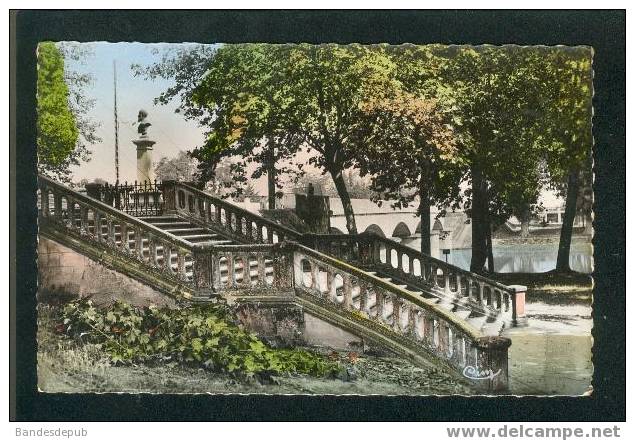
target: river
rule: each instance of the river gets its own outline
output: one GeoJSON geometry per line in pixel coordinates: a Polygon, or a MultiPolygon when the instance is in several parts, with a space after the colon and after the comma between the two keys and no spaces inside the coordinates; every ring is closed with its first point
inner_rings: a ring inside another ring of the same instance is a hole
{"type": "MultiPolygon", "coordinates": [[[[495,271],[505,273],[513,272],[522,273],[538,273],[545,272],[555,269],[558,250],[558,242],[547,244],[525,244],[499,245],[495,244],[493,250],[495,271]]],[[[592,244],[587,242],[575,242],[571,244],[570,263],[571,269],[580,272],[590,274],[593,269],[593,255],[592,244]]],[[[453,249],[447,257],[447,261],[464,269],[469,270],[471,255],[471,249],[453,249]]],[[[416,249],[420,249],[420,239],[403,239],[403,244],[416,249]]],[[[445,260],[445,256],[441,255],[442,260],[445,260]]]]}

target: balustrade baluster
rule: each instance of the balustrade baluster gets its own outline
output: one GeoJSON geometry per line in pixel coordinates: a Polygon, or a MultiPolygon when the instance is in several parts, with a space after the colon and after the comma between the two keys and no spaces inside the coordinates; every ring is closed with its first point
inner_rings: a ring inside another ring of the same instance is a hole
{"type": "Polygon", "coordinates": [[[226,252],[225,254],[227,269],[227,284],[230,288],[235,286],[234,277],[234,256],[232,252],[226,252]]]}
{"type": "Polygon", "coordinates": [[[326,268],[327,274],[327,282],[326,291],[323,295],[327,296],[328,300],[336,304],[336,296],[337,290],[335,284],[335,276],[330,268],[326,268]]]}
{"type": "Polygon", "coordinates": [[[55,211],[54,213],[54,217],[57,221],[61,221],[63,220],[62,211],[62,206],[61,195],[59,192],[55,192],[54,195],[54,207],[55,211]]]}
{"type": "Polygon", "coordinates": [[[115,224],[114,220],[111,216],[107,216],[107,232],[108,242],[114,247],[116,246],[115,229],[115,224]]]}
{"type": "Polygon", "coordinates": [[[149,245],[149,263],[153,266],[158,266],[157,259],[157,246],[155,238],[151,235],[148,237],[149,245]]]}
{"type": "Polygon", "coordinates": [[[265,257],[263,253],[258,253],[257,256],[257,260],[258,264],[257,268],[258,274],[258,286],[266,286],[266,270],[265,257]]]}
{"type": "Polygon", "coordinates": [[[120,249],[124,251],[129,251],[128,234],[128,224],[125,222],[121,222],[120,227],[120,249]]]}
{"type": "Polygon", "coordinates": [[[346,275],[343,278],[343,287],[342,287],[344,295],[344,300],[343,305],[346,310],[348,310],[352,309],[352,285],[351,281],[350,276],[346,275]]]}
{"type": "Polygon", "coordinates": [[[316,261],[312,259],[308,259],[311,264],[312,280],[313,281],[312,286],[313,290],[320,296],[322,292],[321,287],[321,282],[320,278],[319,267],[316,261]]]}
{"type": "Polygon", "coordinates": [[[50,193],[48,187],[44,187],[40,192],[41,202],[41,212],[44,217],[50,217],[49,195],[50,193]]]}
{"type": "Polygon", "coordinates": [[[398,333],[401,333],[400,324],[400,319],[402,302],[396,295],[392,299],[392,330],[398,333]]]}
{"type": "Polygon", "coordinates": [[[175,272],[172,267],[172,248],[170,243],[166,242],[164,242],[163,253],[163,266],[165,270],[168,274],[174,274],[175,272]]]}
{"type": "Polygon", "coordinates": [[[135,230],[135,250],[137,257],[139,260],[143,260],[143,250],[142,235],[142,231],[140,227],[136,227],[135,230]]]}
{"type": "Polygon", "coordinates": [[[187,277],[185,263],[185,256],[186,252],[182,249],[178,249],[177,255],[178,269],[178,276],[183,280],[187,280],[187,277]]]}
{"type": "Polygon", "coordinates": [[[364,313],[368,313],[367,309],[368,307],[368,299],[369,289],[367,284],[365,283],[360,283],[360,305],[359,310],[364,313]]]}
{"type": "Polygon", "coordinates": [[[383,321],[385,293],[381,290],[375,290],[375,300],[376,300],[375,304],[376,312],[375,316],[378,321],[383,321]]]}

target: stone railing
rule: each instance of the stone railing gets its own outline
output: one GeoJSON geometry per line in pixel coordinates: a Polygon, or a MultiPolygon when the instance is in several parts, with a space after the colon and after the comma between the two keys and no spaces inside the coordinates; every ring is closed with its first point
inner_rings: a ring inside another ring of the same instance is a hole
{"type": "Polygon", "coordinates": [[[490,317],[501,319],[515,326],[524,316],[524,297],[526,286],[507,286],[486,277],[467,271],[438,259],[425,255],[414,249],[371,233],[363,233],[356,235],[337,234],[333,235],[304,235],[303,244],[312,248],[369,270],[380,270],[408,284],[419,287],[427,292],[443,299],[463,306],[490,317]]]}
{"type": "Polygon", "coordinates": [[[77,192],[44,176],[38,176],[38,203],[41,226],[46,227],[53,222],[57,230],[73,236],[88,243],[139,263],[146,269],[188,287],[198,295],[209,295],[214,292],[233,291],[239,290],[247,292],[292,290],[292,278],[289,274],[290,268],[289,260],[279,251],[280,245],[265,244],[218,246],[193,244],[100,201],[77,192]]]}
{"type": "Polygon", "coordinates": [[[296,245],[293,252],[294,277],[296,291],[302,296],[322,306],[327,310],[361,323],[367,333],[372,332],[390,341],[389,348],[400,348],[407,356],[414,357],[421,354],[432,355],[487,390],[494,391],[506,390],[508,384],[507,349],[511,343],[509,339],[501,337],[485,337],[468,323],[429,300],[400,288],[358,268],[304,246],[296,245]]]}
{"type": "Polygon", "coordinates": [[[292,258],[291,251],[286,248],[282,242],[278,244],[258,244],[236,245],[206,246],[200,247],[194,251],[194,264],[195,284],[200,297],[216,294],[236,295],[241,297],[257,295],[274,296],[287,296],[293,293],[292,258]]]}
{"type": "Polygon", "coordinates": [[[188,242],[168,233],[95,199],[75,191],[44,176],[38,176],[38,201],[40,221],[44,226],[51,222],[67,233],[140,262],[149,269],[156,270],[166,277],[193,287],[193,267],[192,263],[194,247],[188,242]]]}
{"type": "Polygon", "coordinates": [[[187,184],[174,181],[163,181],[164,213],[178,215],[213,230],[239,242],[246,243],[266,243],[273,244],[288,240],[298,241],[301,237],[299,233],[221,199],[206,193],[187,184]]]}

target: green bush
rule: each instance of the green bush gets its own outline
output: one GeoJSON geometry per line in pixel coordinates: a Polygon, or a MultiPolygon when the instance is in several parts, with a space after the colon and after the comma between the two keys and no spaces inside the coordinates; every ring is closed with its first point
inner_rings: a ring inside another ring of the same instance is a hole
{"type": "Polygon", "coordinates": [[[301,373],[317,376],[333,374],[339,369],[337,364],[309,351],[296,349],[274,349],[259,340],[255,334],[249,333],[232,324],[228,319],[227,310],[221,305],[194,306],[177,309],[151,307],[137,308],[121,302],[116,302],[107,308],[97,308],[91,300],[81,299],[67,304],[62,310],[57,330],[83,341],[101,345],[113,363],[150,361],[154,359],[169,360],[201,365],[211,370],[236,374],[262,374],[301,373]]]}

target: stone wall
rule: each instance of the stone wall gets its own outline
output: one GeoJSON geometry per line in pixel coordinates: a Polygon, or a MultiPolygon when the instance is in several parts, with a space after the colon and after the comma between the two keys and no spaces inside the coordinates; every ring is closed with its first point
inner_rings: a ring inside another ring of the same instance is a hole
{"type": "Polygon", "coordinates": [[[51,301],[90,296],[97,304],[108,303],[116,299],[138,306],[147,306],[153,304],[159,306],[165,305],[174,306],[174,301],[170,297],[143,284],[119,272],[110,269],[98,262],[52,240],[40,236],[38,243],[38,301],[51,301]]]}

